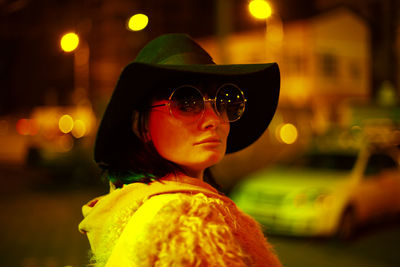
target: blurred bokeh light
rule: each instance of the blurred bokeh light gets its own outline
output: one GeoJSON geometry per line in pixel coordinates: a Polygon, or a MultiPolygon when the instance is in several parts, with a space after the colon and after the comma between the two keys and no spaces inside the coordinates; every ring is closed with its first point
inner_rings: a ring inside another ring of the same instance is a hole
{"type": "Polygon", "coordinates": [[[144,14],[136,14],[132,16],[131,16],[128,21],[128,29],[132,31],[139,31],[145,29],[148,24],[149,19],[147,18],[149,17],[144,14]]]}
{"type": "Polygon", "coordinates": [[[60,131],[64,133],[68,133],[71,132],[74,126],[74,123],[72,117],[69,115],[63,115],[59,120],[59,127],[60,131]]]}
{"type": "Polygon", "coordinates": [[[298,133],[297,129],[294,125],[290,123],[286,123],[277,128],[279,139],[277,140],[279,140],[286,144],[292,144],[296,141],[298,137],[298,133]]]}
{"type": "Polygon", "coordinates": [[[60,43],[60,45],[63,51],[67,52],[71,52],[75,50],[78,47],[79,43],[79,39],[78,34],[70,32],[72,33],[68,33],[62,36],[60,43]]]}
{"type": "Polygon", "coordinates": [[[72,135],[76,138],[79,138],[83,137],[86,133],[86,127],[85,123],[81,120],[75,120],[74,123],[72,131],[72,135]]]}
{"type": "Polygon", "coordinates": [[[39,126],[36,120],[23,118],[24,119],[19,119],[16,124],[16,128],[17,132],[21,135],[36,135],[39,131],[39,126]]]}
{"type": "Polygon", "coordinates": [[[272,10],[271,6],[267,1],[263,0],[252,0],[249,4],[249,10],[252,15],[253,16],[258,19],[265,19],[271,16],[272,14],[272,10]]]}

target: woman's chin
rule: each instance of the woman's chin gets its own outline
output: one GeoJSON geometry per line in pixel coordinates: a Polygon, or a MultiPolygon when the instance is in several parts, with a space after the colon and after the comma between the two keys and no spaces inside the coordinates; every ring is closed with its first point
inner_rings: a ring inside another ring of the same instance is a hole
{"type": "Polygon", "coordinates": [[[205,155],[203,155],[202,159],[198,161],[198,165],[201,166],[202,169],[205,169],[214,165],[218,163],[223,159],[224,155],[224,153],[218,152],[219,153],[216,152],[212,153],[208,153],[205,155]]]}
{"type": "Polygon", "coordinates": [[[223,159],[224,155],[224,153],[219,152],[215,152],[211,153],[211,152],[206,153],[202,152],[204,153],[198,153],[195,158],[191,158],[191,160],[189,161],[178,163],[177,161],[176,163],[184,167],[184,169],[192,170],[203,171],[207,168],[208,168],[218,163],[223,159]]]}
{"type": "Polygon", "coordinates": [[[225,154],[225,152],[226,148],[221,146],[209,146],[207,147],[203,147],[199,152],[198,150],[196,154],[204,161],[206,161],[215,162],[211,165],[213,165],[217,163],[222,160],[225,154]]]}

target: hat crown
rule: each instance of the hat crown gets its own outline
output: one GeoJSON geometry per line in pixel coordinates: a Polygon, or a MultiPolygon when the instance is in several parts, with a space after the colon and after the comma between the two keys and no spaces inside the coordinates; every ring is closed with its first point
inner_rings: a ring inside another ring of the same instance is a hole
{"type": "Polygon", "coordinates": [[[166,34],[155,39],[150,42],[140,51],[134,62],[153,64],[176,65],[212,64],[215,64],[210,55],[189,36],[185,34],[166,34]]]}

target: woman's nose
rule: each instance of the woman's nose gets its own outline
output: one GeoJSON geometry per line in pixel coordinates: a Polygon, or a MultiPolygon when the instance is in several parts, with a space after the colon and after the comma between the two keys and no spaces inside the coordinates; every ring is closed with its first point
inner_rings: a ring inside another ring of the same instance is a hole
{"type": "Polygon", "coordinates": [[[205,104],[204,111],[203,115],[200,121],[201,121],[200,125],[202,129],[216,128],[220,123],[221,125],[222,120],[216,112],[213,106],[213,103],[211,102],[206,102],[205,104]]]}

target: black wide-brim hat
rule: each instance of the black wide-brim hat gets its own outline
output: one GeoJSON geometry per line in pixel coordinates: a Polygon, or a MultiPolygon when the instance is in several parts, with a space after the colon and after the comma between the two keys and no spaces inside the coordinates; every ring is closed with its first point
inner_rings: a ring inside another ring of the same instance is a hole
{"type": "Polygon", "coordinates": [[[277,63],[252,64],[216,65],[207,52],[188,36],[184,34],[167,34],[159,37],[150,42],[141,50],[136,59],[125,67],[121,74],[106,110],[100,123],[95,143],[94,159],[98,163],[109,164],[117,161],[121,155],[126,155],[126,150],[135,151],[134,142],[130,142],[129,138],[135,138],[132,128],[132,114],[134,110],[139,110],[147,97],[160,90],[170,90],[167,85],[182,85],[187,80],[212,81],[218,84],[227,83],[233,83],[239,86],[247,99],[244,115],[237,121],[230,123],[230,131],[227,142],[227,153],[233,153],[245,148],[253,143],[264,133],[273,117],[278,103],[280,84],[280,75],[277,63]]]}

